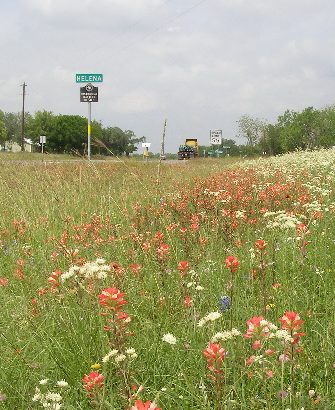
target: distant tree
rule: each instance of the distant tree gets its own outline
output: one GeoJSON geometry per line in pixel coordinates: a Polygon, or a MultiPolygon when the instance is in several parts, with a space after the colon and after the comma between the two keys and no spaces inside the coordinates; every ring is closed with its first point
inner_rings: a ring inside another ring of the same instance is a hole
{"type": "Polygon", "coordinates": [[[4,121],[6,129],[6,140],[20,143],[21,137],[21,117],[20,113],[14,113],[6,112],[4,115],[4,121]]]}
{"type": "Polygon", "coordinates": [[[258,143],[264,132],[264,128],[266,127],[266,123],[258,118],[253,118],[247,115],[242,115],[238,121],[238,131],[240,137],[246,138],[248,146],[254,146],[258,143]]]}
{"type": "Polygon", "coordinates": [[[103,138],[103,129],[102,125],[100,121],[93,120],[91,124],[91,153],[94,154],[100,154],[104,153],[105,155],[104,149],[101,143],[101,142],[103,138]]]}
{"type": "Polygon", "coordinates": [[[124,148],[124,151],[127,157],[129,154],[134,152],[137,151],[138,147],[137,146],[138,144],[145,141],[145,137],[136,137],[136,136],[133,131],[129,130],[124,131],[124,132],[127,138],[127,142],[124,148]]]}
{"type": "Polygon", "coordinates": [[[242,157],[255,157],[260,156],[262,155],[262,151],[260,145],[258,144],[254,146],[248,144],[246,145],[239,145],[239,155],[242,157]]]}
{"type": "Polygon", "coordinates": [[[83,155],[86,149],[87,131],[87,121],[85,118],[78,115],[59,115],[55,117],[54,125],[47,140],[46,145],[47,149],[57,152],[62,152],[73,153],[78,152],[83,155]]]}
{"type": "Polygon", "coordinates": [[[131,153],[137,150],[137,144],[144,141],[144,137],[136,137],[133,131],[128,130],[124,131],[118,127],[109,127],[102,130],[102,141],[105,147],[106,153],[110,153],[113,155],[121,155],[125,154],[127,157],[131,153]]]}
{"type": "Polygon", "coordinates": [[[316,122],[316,128],[318,129],[316,145],[324,147],[330,147],[335,145],[335,106],[331,106],[325,108],[319,112],[318,118],[316,122]]]}
{"type": "Polygon", "coordinates": [[[220,149],[224,151],[224,153],[233,156],[239,155],[239,148],[236,144],[236,141],[232,139],[222,139],[222,143],[221,144],[220,149]]]}
{"type": "Polygon", "coordinates": [[[43,135],[47,136],[47,140],[54,130],[56,117],[52,112],[47,111],[37,111],[34,116],[27,119],[26,131],[27,130],[26,134],[35,142],[39,142],[39,137],[43,135]]]}
{"type": "Polygon", "coordinates": [[[264,128],[264,132],[262,136],[259,141],[259,145],[262,153],[266,153],[269,155],[276,155],[282,153],[282,150],[280,136],[280,129],[278,125],[275,125],[269,124],[264,128]]]}
{"type": "MultiPolygon", "coordinates": [[[[6,128],[5,123],[2,119],[0,119],[0,149],[4,144],[7,139],[7,132],[6,128]]],[[[0,118],[1,118],[1,114],[0,113],[0,118]]]]}
{"type": "Polygon", "coordinates": [[[291,151],[298,149],[308,149],[316,147],[319,135],[319,131],[318,120],[320,113],[312,107],[309,107],[300,112],[286,110],[283,115],[278,117],[278,125],[280,129],[280,135],[281,145],[284,152],[291,151]]]}
{"type": "Polygon", "coordinates": [[[320,112],[312,107],[308,107],[303,110],[297,117],[300,126],[302,130],[302,149],[311,149],[316,148],[319,135],[318,120],[320,112]]]}

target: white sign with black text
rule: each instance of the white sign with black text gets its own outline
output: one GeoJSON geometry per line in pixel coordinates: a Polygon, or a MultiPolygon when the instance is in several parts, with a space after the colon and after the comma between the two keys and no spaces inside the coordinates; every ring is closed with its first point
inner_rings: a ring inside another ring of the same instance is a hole
{"type": "Polygon", "coordinates": [[[210,144],[215,145],[220,145],[222,142],[222,130],[211,130],[210,133],[210,144]]]}

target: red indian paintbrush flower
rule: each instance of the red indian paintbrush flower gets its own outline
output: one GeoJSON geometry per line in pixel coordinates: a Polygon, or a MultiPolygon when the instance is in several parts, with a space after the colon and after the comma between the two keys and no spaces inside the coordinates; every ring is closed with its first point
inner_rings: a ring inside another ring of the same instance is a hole
{"type": "Polygon", "coordinates": [[[295,312],[291,311],[286,311],[280,320],[283,329],[290,330],[299,330],[304,322],[304,320],[301,320],[299,314],[295,312]]]}
{"type": "Polygon", "coordinates": [[[269,322],[265,320],[262,316],[257,317],[255,316],[250,319],[246,322],[247,324],[247,331],[245,335],[243,336],[246,338],[259,337],[263,338],[268,336],[270,332],[269,326],[269,322]]]}
{"type": "Polygon", "coordinates": [[[180,261],[178,265],[178,269],[181,275],[181,276],[185,276],[187,273],[190,267],[189,263],[187,262],[189,261],[180,261]]]}
{"type": "Polygon", "coordinates": [[[166,243],[161,243],[159,247],[158,247],[156,251],[159,259],[163,259],[169,256],[169,253],[170,249],[169,245],[165,244],[166,243]]]}
{"type": "Polygon", "coordinates": [[[189,308],[192,306],[193,302],[193,301],[190,297],[186,296],[188,297],[185,297],[183,304],[184,304],[184,307],[189,308]]]}
{"type": "Polygon", "coordinates": [[[105,378],[103,375],[98,372],[94,371],[83,377],[82,381],[85,389],[89,392],[91,392],[95,390],[100,389],[103,387],[103,383],[105,378]]]}
{"type": "Polygon", "coordinates": [[[292,344],[297,344],[302,336],[306,336],[304,332],[297,332],[301,327],[305,320],[301,320],[299,314],[295,312],[291,311],[286,311],[283,316],[279,319],[282,325],[282,329],[284,329],[290,331],[293,338],[293,340],[292,344]]]}
{"type": "Polygon", "coordinates": [[[265,240],[259,239],[255,241],[255,247],[259,250],[264,250],[266,248],[267,244],[267,242],[265,240]]]}
{"type": "Polygon", "coordinates": [[[98,295],[99,299],[99,303],[104,307],[114,311],[121,310],[123,305],[127,303],[128,302],[122,298],[125,294],[118,289],[113,287],[114,288],[107,288],[102,291],[102,293],[98,295]]]}
{"type": "Polygon", "coordinates": [[[305,234],[306,235],[310,233],[309,229],[307,228],[309,227],[302,223],[299,223],[296,227],[296,229],[297,233],[301,235],[305,234]]]}
{"type": "Polygon", "coordinates": [[[236,257],[232,256],[228,256],[225,260],[225,264],[227,268],[231,270],[232,273],[234,273],[236,272],[239,265],[240,264],[236,257]]]}
{"type": "Polygon", "coordinates": [[[136,400],[135,404],[128,410],[162,410],[159,408],[155,406],[157,405],[153,402],[147,401],[145,403],[140,400],[136,400]]]}
{"type": "Polygon", "coordinates": [[[129,269],[130,267],[131,272],[135,275],[138,275],[140,272],[142,268],[142,265],[141,264],[137,264],[133,263],[135,264],[130,264],[129,269]]]}
{"type": "Polygon", "coordinates": [[[207,361],[207,366],[209,370],[216,372],[220,372],[220,366],[224,359],[226,354],[225,350],[221,347],[220,343],[209,343],[208,347],[203,350],[203,355],[206,357],[207,361]]]}

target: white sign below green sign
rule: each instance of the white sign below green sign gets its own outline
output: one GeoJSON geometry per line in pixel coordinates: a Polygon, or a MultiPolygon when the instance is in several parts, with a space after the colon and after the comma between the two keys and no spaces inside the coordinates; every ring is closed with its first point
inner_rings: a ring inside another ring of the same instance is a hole
{"type": "Polygon", "coordinates": [[[90,83],[99,82],[103,82],[103,74],[76,74],[76,83],[90,83]]]}

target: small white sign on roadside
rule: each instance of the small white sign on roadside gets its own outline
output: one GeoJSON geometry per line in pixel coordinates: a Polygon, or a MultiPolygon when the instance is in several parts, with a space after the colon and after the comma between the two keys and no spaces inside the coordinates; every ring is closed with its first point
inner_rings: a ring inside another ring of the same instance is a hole
{"type": "Polygon", "coordinates": [[[40,136],[40,144],[45,144],[46,142],[46,136],[42,135],[44,136],[40,136]]]}
{"type": "Polygon", "coordinates": [[[222,130],[211,130],[210,133],[210,144],[215,145],[220,145],[222,142],[222,130]]]}
{"type": "Polygon", "coordinates": [[[152,143],[142,143],[142,148],[150,148],[151,144],[152,143]]]}

